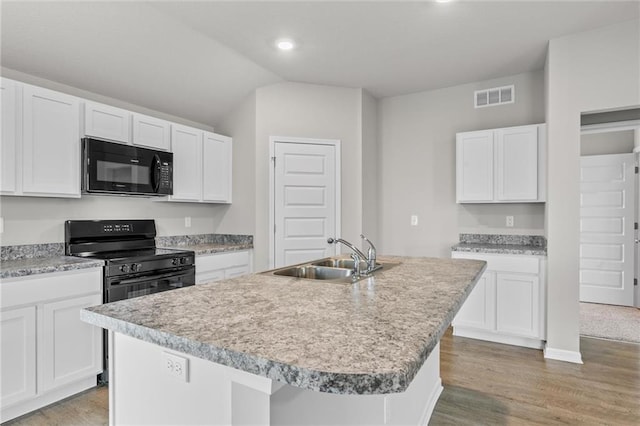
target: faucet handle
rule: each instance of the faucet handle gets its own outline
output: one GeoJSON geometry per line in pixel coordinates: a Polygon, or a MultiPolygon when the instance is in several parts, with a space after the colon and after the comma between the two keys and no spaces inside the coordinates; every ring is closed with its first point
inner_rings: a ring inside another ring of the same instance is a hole
{"type": "Polygon", "coordinates": [[[370,253],[372,249],[375,254],[376,249],[374,245],[364,234],[360,234],[361,238],[366,241],[369,245],[370,246],[369,251],[370,253]]]}
{"type": "Polygon", "coordinates": [[[336,243],[338,242],[334,239],[335,238],[330,237],[327,239],[327,243],[331,244],[336,243]]]}

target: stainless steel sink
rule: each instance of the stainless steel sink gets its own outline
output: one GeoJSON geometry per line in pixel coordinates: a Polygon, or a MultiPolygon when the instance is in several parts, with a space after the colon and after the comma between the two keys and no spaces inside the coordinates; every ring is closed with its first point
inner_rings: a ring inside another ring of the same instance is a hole
{"type": "MultiPolygon", "coordinates": [[[[355,265],[355,261],[351,259],[333,258],[329,258],[318,261],[312,262],[312,265],[318,266],[322,266],[336,268],[347,268],[353,270],[355,265]]],[[[360,270],[363,271],[367,269],[367,263],[363,261],[360,261],[360,270]]]]}
{"type": "Polygon", "coordinates": [[[354,274],[354,260],[342,258],[327,258],[296,265],[263,272],[263,274],[300,278],[304,279],[328,281],[352,283],[371,276],[381,270],[387,270],[399,264],[397,263],[391,263],[387,262],[377,263],[375,268],[367,274],[363,272],[368,268],[366,262],[360,262],[360,268],[362,275],[358,276],[354,274]]]}
{"type": "Polygon", "coordinates": [[[308,266],[296,266],[277,270],[272,274],[277,275],[288,276],[302,278],[320,280],[329,280],[344,279],[353,276],[353,270],[351,269],[328,267],[310,265],[308,266]]]}

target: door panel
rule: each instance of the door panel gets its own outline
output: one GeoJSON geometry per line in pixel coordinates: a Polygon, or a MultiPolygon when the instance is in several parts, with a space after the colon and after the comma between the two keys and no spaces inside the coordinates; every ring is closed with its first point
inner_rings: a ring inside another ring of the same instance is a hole
{"type": "Polygon", "coordinates": [[[0,352],[1,356],[0,379],[0,405],[4,407],[35,396],[36,392],[36,310],[35,306],[8,310],[2,312],[0,316],[0,333],[1,341],[0,352]]]}
{"type": "Polygon", "coordinates": [[[580,228],[580,301],[587,302],[633,306],[634,244],[634,211],[635,207],[634,172],[634,154],[619,154],[617,155],[587,156],[581,157],[581,190],[580,199],[581,205],[580,228]]]}
{"type": "Polygon", "coordinates": [[[302,143],[292,143],[276,142],[275,147],[275,166],[274,195],[275,225],[274,234],[275,266],[279,267],[324,257],[335,254],[335,246],[327,243],[327,238],[336,236],[336,146],[302,143]]]}
{"type": "Polygon", "coordinates": [[[536,201],[538,197],[538,126],[526,126],[514,128],[496,130],[497,166],[497,174],[498,200],[517,201],[536,201]]]}
{"type": "Polygon", "coordinates": [[[499,332],[517,335],[525,337],[539,337],[539,314],[540,310],[539,305],[539,277],[526,274],[511,274],[497,273],[496,282],[496,330],[499,332]]]}

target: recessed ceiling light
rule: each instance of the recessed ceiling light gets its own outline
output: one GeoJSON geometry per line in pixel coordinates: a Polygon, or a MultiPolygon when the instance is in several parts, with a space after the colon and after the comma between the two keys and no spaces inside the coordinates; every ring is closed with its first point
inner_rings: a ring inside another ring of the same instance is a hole
{"type": "Polygon", "coordinates": [[[276,42],[276,45],[278,49],[285,51],[291,50],[295,48],[295,44],[292,40],[286,39],[281,39],[276,42]]]}
{"type": "Polygon", "coordinates": [[[451,1],[452,0],[436,0],[436,2],[441,3],[447,3],[451,1]]]}

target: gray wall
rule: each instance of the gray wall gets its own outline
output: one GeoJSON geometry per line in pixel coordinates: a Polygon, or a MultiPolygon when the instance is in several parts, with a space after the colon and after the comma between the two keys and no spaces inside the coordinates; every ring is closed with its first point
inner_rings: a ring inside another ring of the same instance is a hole
{"type": "Polygon", "coordinates": [[[217,232],[233,234],[254,234],[256,226],[256,196],[255,192],[256,172],[255,144],[256,138],[256,97],[254,92],[224,117],[217,128],[221,133],[233,136],[233,180],[232,203],[225,214],[221,219],[217,232]]]}
{"type": "MultiPolygon", "coordinates": [[[[159,235],[177,235],[215,232],[229,206],[222,205],[160,202],[145,198],[125,198],[106,196],[84,196],[80,199],[60,199],[54,198],[1,196],[0,201],[0,214],[4,221],[4,231],[0,236],[2,245],[9,245],[58,242],[64,241],[64,221],[68,219],[132,219],[155,218],[159,235]],[[187,215],[192,218],[192,225],[189,229],[184,226],[184,219],[187,215]]],[[[210,123],[196,123],[117,100],[11,70],[2,68],[2,76],[92,100],[207,130],[214,130],[210,123]]],[[[232,227],[239,233],[245,233],[251,228],[232,227]]]]}
{"type": "Polygon", "coordinates": [[[625,131],[616,131],[581,135],[580,152],[581,156],[616,154],[629,153],[633,152],[634,146],[634,130],[627,130],[625,131]]]}
{"type": "Polygon", "coordinates": [[[379,201],[380,174],[381,164],[379,160],[378,127],[378,100],[367,92],[363,90],[361,100],[362,100],[361,115],[362,124],[361,124],[362,156],[362,231],[375,245],[379,240],[379,225],[378,214],[380,206],[379,201]]]}
{"type": "Polygon", "coordinates": [[[538,71],[498,79],[379,100],[380,174],[380,252],[390,254],[450,257],[450,246],[458,242],[458,232],[544,234],[544,208],[536,204],[502,205],[458,205],[455,201],[455,136],[457,132],[540,123],[544,122],[544,92],[543,71],[538,71]],[[515,103],[493,107],[473,109],[474,90],[515,84],[515,103]],[[515,228],[505,228],[505,215],[514,215],[515,228]],[[410,226],[410,216],[416,214],[419,218],[418,227],[410,226]]]}
{"type": "Polygon", "coordinates": [[[579,352],[579,211],[580,121],[581,113],[636,107],[640,104],[640,19],[556,39],[550,41],[547,60],[546,117],[548,133],[548,199],[546,206],[548,249],[547,334],[547,349],[556,349],[568,354],[579,352]]]}

